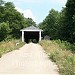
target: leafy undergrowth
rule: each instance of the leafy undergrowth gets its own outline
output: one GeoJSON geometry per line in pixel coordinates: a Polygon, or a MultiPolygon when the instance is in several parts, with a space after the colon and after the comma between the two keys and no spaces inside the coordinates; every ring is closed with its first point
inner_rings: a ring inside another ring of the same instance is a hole
{"type": "MultiPolygon", "coordinates": [[[[60,75],[75,75],[75,54],[74,52],[73,54],[74,50],[70,48],[72,47],[68,42],[63,42],[65,41],[62,42],[59,40],[47,41],[49,40],[44,40],[40,42],[40,44],[44,49],[48,55],[50,59],[52,59],[53,62],[56,62],[57,66],[58,64],[59,70],[60,75]],[[70,51],[71,50],[73,51],[70,51]]],[[[73,48],[75,48],[74,45],[73,46],[73,48]]]]}
{"type": "Polygon", "coordinates": [[[4,54],[13,50],[19,49],[21,47],[26,43],[21,42],[21,40],[13,39],[9,41],[4,41],[0,42],[0,57],[4,54]]]}

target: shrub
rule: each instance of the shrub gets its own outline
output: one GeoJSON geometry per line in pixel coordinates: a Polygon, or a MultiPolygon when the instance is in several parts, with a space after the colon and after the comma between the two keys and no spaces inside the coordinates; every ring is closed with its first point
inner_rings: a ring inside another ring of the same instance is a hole
{"type": "Polygon", "coordinates": [[[10,40],[0,42],[0,57],[4,54],[11,51],[19,48],[24,45],[23,41],[22,43],[21,40],[12,39],[10,40]],[[18,44],[16,46],[16,43],[20,43],[18,44]]]}
{"type": "Polygon", "coordinates": [[[75,50],[75,44],[72,44],[66,41],[61,41],[60,39],[58,40],[52,40],[55,42],[59,45],[59,47],[63,49],[64,51],[64,49],[72,51],[74,54],[75,50]]]}
{"type": "Polygon", "coordinates": [[[37,40],[35,39],[32,40],[33,43],[37,43],[37,40]]]}
{"type": "Polygon", "coordinates": [[[75,54],[70,51],[71,50],[71,44],[66,42],[66,41],[64,42],[64,41],[56,40],[55,41],[53,40],[53,41],[44,40],[40,42],[41,46],[43,46],[44,49],[46,52],[51,60],[52,59],[53,62],[56,62],[56,64],[58,65],[59,68],[59,71],[61,75],[75,75],[75,55],[74,55],[75,54]],[[69,46],[69,47],[68,47],[69,46]],[[69,50],[70,49],[70,50],[69,50]]]}

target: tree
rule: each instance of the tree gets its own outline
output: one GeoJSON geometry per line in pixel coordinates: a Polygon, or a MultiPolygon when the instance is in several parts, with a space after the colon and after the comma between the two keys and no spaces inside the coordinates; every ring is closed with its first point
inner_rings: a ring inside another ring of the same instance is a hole
{"type": "Polygon", "coordinates": [[[12,3],[14,2],[8,2],[4,4],[6,5],[5,6],[6,8],[11,10],[15,8],[14,4],[12,3]]]}
{"type": "Polygon", "coordinates": [[[47,35],[51,37],[53,39],[57,39],[58,38],[57,34],[58,36],[58,30],[59,22],[58,24],[60,17],[60,13],[59,12],[54,10],[55,9],[51,9],[49,12],[48,16],[44,19],[42,23],[39,24],[40,28],[42,28],[44,33],[43,34],[43,35],[47,35]]]}
{"type": "Polygon", "coordinates": [[[10,31],[9,23],[2,22],[4,23],[0,23],[0,41],[6,39],[4,38],[8,38],[7,37],[11,30],[10,31]]]}
{"type": "Polygon", "coordinates": [[[58,29],[59,27],[58,31],[58,35],[59,39],[64,40],[65,39],[64,34],[63,25],[64,27],[65,21],[65,8],[63,8],[60,13],[60,16],[58,24],[59,24],[58,29]]]}
{"type": "Polygon", "coordinates": [[[36,24],[33,20],[32,18],[27,18],[25,19],[26,21],[27,26],[32,26],[30,25],[36,26],[36,24]]]}
{"type": "MultiPolygon", "coordinates": [[[[7,23],[8,22],[9,23],[9,27],[11,30],[12,31],[8,34],[11,35],[14,37],[19,38],[21,34],[20,29],[27,27],[31,25],[35,25],[35,22],[30,18],[24,18],[23,14],[22,14],[16,10],[14,4],[11,2],[6,2],[6,4],[5,2],[3,6],[0,6],[0,23],[4,23],[2,22],[7,23]]],[[[2,2],[4,1],[0,0],[1,5],[4,3],[2,2]]]]}
{"type": "Polygon", "coordinates": [[[75,11],[75,0],[68,0],[66,4],[65,11],[63,19],[65,19],[63,21],[62,32],[61,30],[62,34],[62,38],[65,38],[62,40],[66,40],[73,43],[74,41],[75,43],[75,34],[74,36],[75,28],[75,21],[74,23],[75,17],[74,19],[75,11]]]}

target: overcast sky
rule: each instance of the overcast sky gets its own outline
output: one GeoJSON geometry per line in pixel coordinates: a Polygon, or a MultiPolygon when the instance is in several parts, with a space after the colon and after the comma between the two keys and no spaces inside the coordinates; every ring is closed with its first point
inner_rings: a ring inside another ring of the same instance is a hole
{"type": "Polygon", "coordinates": [[[4,1],[9,1],[14,3],[15,6],[18,11],[24,14],[24,17],[28,18],[29,17],[33,19],[37,24],[43,21],[48,14],[50,12],[48,11],[52,9],[52,8],[56,10],[61,11],[62,7],[65,7],[65,5],[67,1],[68,0],[6,0],[4,1]]]}

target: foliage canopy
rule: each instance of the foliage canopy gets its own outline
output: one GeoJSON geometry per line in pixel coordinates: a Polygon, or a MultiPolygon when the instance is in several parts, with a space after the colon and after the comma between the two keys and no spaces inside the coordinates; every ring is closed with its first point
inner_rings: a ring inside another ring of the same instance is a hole
{"type": "Polygon", "coordinates": [[[11,35],[16,38],[20,38],[21,36],[20,28],[21,29],[32,25],[36,25],[36,23],[32,20],[34,19],[29,18],[25,18],[22,13],[18,12],[15,8],[14,4],[11,2],[5,2],[2,0],[0,0],[0,29],[1,27],[0,32],[0,37],[1,35],[0,40],[0,41],[6,39],[4,38],[8,38],[6,37],[8,34],[8,36],[11,35]],[[5,34],[4,32],[6,32],[6,35],[5,34]],[[6,31],[4,31],[5,29],[6,31]],[[9,34],[8,32],[9,30],[9,34]],[[7,30],[6,29],[7,27],[7,30]],[[10,30],[11,30],[11,31],[10,32],[10,30]],[[4,35],[5,35],[5,36],[4,36],[4,35]]]}

